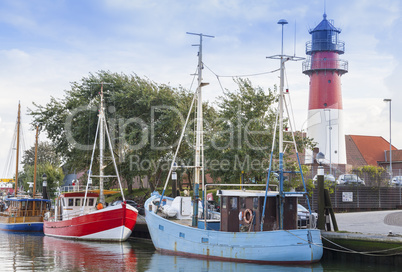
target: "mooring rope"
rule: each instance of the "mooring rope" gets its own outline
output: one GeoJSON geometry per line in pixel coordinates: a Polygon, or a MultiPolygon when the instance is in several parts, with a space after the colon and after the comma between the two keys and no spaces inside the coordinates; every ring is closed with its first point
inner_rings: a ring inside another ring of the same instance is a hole
{"type": "Polygon", "coordinates": [[[376,253],[392,251],[400,249],[402,249],[402,246],[397,247],[390,249],[372,251],[360,252],[355,250],[349,249],[333,242],[327,238],[323,237],[321,238],[342,249],[339,249],[328,247],[319,244],[313,243],[291,232],[287,230],[285,230],[285,231],[303,241],[318,247],[321,247],[328,250],[333,251],[344,253],[358,254],[363,255],[377,257],[387,257],[391,256],[402,255],[401,253],[381,254],[374,254],[376,253]]]}

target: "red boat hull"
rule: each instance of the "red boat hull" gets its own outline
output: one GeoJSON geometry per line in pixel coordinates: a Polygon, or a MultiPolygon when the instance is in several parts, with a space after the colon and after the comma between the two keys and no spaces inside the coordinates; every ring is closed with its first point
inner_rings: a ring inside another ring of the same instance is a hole
{"type": "Polygon", "coordinates": [[[69,219],[58,221],[44,220],[44,235],[75,239],[110,241],[124,241],[130,236],[137,219],[138,211],[134,208],[125,204],[121,204],[109,207],[69,219]]]}

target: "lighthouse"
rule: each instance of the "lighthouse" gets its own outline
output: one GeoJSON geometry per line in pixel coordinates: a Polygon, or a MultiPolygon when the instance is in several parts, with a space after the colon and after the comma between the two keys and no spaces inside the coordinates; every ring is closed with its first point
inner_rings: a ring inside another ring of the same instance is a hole
{"type": "MultiPolygon", "coordinates": [[[[343,110],[341,86],[341,76],[348,72],[348,62],[340,59],[339,56],[344,53],[345,43],[339,40],[339,35],[341,30],[335,27],[332,21],[327,20],[327,15],[324,13],[322,21],[313,29],[308,31],[311,35],[311,41],[306,42],[306,53],[308,57],[303,63],[303,73],[309,76],[310,80],[309,93],[309,101],[307,127],[307,136],[317,143],[316,147],[325,155],[326,162],[330,167],[331,175],[333,167],[340,164],[346,164],[345,138],[343,124],[343,110]]],[[[309,164],[314,163],[314,155],[312,150],[306,150],[305,163],[309,164]]]]}

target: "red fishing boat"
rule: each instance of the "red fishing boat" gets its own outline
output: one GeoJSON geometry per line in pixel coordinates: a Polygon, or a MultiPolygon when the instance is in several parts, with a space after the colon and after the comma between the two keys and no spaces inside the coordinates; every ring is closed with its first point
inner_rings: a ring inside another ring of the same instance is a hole
{"type": "Polygon", "coordinates": [[[138,210],[126,203],[112,147],[104,113],[103,100],[103,86],[101,89],[101,103],[99,112],[99,116],[91,162],[89,170],[87,183],[85,188],[80,188],[79,184],[62,188],[59,196],[56,198],[54,211],[47,213],[44,222],[44,235],[51,236],[75,239],[109,241],[124,241],[130,236],[137,220],[138,210]],[[103,189],[104,178],[117,178],[123,200],[119,204],[107,206],[105,202],[105,195],[118,192],[114,191],[107,191],[103,189]],[[104,132],[106,132],[107,137],[116,175],[104,175],[103,171],[105,167],[103,163],[104,139],[104,132]],[[99,175],[92,175],[92,169],[98,133],[99,131],[99,153],[100,171],[99,175]],[[99,178],[99,189],[92,188],[92,178],[99,178]]]}

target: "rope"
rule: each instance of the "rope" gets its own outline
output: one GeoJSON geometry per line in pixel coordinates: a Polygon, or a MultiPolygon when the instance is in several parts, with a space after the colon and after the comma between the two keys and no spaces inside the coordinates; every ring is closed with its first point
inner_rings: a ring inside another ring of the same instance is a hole
{"type": "Polygon", "coordinates": [[[374,254],[376,253],[392,251],[402,248],[402,246],[390,249],[371,251],[361,252],[350,249],[347,248],[333,242],[326,238],[322,236],[322,238],[341,249],[337,249],[329,247],[326,247],[322,245],[314,243],[311,242],[298,236],[287,230],[283,230],[303,241],[310,244],[314,245],[318,247],[322,247],[324,249],[338,252],[345,253],[357,254],[376,257],[385,257],[390,256],[401,255],[400,253],[388,254],[374,254]]]}
{"type": "Polygon", "coordinates": [[[202,64],[216,76],[219,77],[249,77],[262,75],[267,74],[273,73],[278,71],[281,69],[276,69],[271,71],[256,73],[252,74],[240,75],[219,75],[217,74],[213,71],[204,63],[202,64]]]}
{"type": "MultiPolygon", "coordinates": [[[[295,127],[296,130],[296,123],[294,117],[295,116],[293,111],[292,100],[291,102],[291,97],[292,96],[288,95],[289,104],[290,108],[293,121],[293,123],[295,127]]],[[[289,89],[289,84],[288,82],[286,69],[284,69],[285,76],[286,80],[286,84],[288,91],[289,89]]],[[[288,118],[290,118],[289,114],[288,113],[288,118]]],[[[289,121],[291,124],[290,120],[289,121]]]]}
{"type": "Polygon", "coordinates": [[[215,75],[217,79],[221,89],[224,93],[224,89],[222,84],[220,80],[221,77],[230,77],[235,78],[248,77],[259,76],[261,75],[273,73],[278,71],[281,69],[278,69],[270,71],[258,73],[243,75],[219,75],[216,73],[204,63],[203,62],[203,66],[207,68],[211,73],[215,75]]]}

